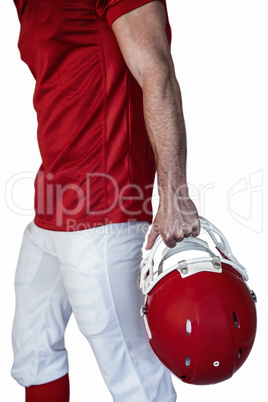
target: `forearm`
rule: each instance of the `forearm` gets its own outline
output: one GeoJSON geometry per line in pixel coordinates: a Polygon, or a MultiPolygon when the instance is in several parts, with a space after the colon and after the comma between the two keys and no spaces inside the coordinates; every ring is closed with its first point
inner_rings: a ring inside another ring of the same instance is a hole
{"type": "Polygon", "coordinates": [[[186,133],[180,88],[172,68],[163,65],[162,72],[155,71],[155,73],[149,72],[144,76],[142,85],[143,91],[144,113],[147,131],[155,156],[160,192],[166,194],[174,193],[187,195],[186,174],[186,166],[187,148],[186,133]]]}
{"type": "Polygon", "coordinates": [[[113,29],[124,58],[131,72],[143,90],[143,101],[145,122],[148,134],[155,156],[158,178],[158,186],[160,197],[160,202],[147,242],[146,248],[151,248],[156,238],[160,233],[168,247],[174,247],[177,242],[190,235],[198,236],[199,230],[198,214],[195,206],[188,195],[186,176],[186,160],[187,152],[185,127],[180,89],[176,78],[170,49],[166,34],[166,14],[162,3],[158,1],[153,1],[121,17],[113,23],[113,29]]]}

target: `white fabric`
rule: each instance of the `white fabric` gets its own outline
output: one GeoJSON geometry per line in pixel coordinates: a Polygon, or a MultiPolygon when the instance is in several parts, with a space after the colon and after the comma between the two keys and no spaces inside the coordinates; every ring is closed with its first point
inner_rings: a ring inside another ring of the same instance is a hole
{"type": "Polygon", "coordinates": [[[16,309],[12,336],[14,353],[14,362],[11,375],[23,386],[35,385],[50,382],[65,375],[68,371],[68,361],[64,343],[64,333],[72,311],[81,331],[87,339],[93,350],[103,377],[115,402],[172,402],[176,400],[176,394],[171,379],[170,373],[155,356],[146,338],[143,322],[139,312],[144,297],[137,287],[137,280],[141,258],[141,250],[148,224],[144,222],[121,223],[75,232],[54,232],[39,228],[32,222],[26,228],[19,257],[15,280],[16,298],[16,309]]]}

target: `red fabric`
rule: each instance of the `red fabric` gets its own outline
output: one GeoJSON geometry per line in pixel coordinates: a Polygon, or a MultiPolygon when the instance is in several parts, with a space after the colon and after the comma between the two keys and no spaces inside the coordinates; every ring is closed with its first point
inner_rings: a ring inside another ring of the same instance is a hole
{"type": "MultiPolygon", "coordinates": [[[[122,15],[128,13],[134,9],[144,5],[150,2],[155,1],[153,0],[101,0],[97,0],[96,6],[98,14],[106,17],[110,26],[111,26],[114,21],[122,15]]],[[[166,10],[166,0],[156,0],[162,2],[166,10]]]]}
{"type": "MultiPolygon", "coordinates": [[[[19,0],[15,3],[20,13],[21,28],[18,44],[22,60],[27,64],[36,81],[35,91],[33,101],[38,121],[38,141],[42,162],[35,181],[35,223],[45,229],[65,231],[80,230],[110,223],[125,222],[131,220],[145,220],[150,222],[152,218],[151,197],[155,171],[154,157],[147,135],[144,121],[141,89],[127,68],[114,35],[105,16],[111,21],[126,10],[126,0],[106,1],[87,0],[50,0],[25,2],[19,0]]],[[[128,10],[149,2],[148,0],[127,0],[128,10]]],[[[167,33],[170,39],[170,28],[168,24],[167,33]]]]}
{"type": "Polygon", "coordinates": [[[17,10],[19,20],[21,20],[22,15],[27,2],[27,0],[14,0],[15,5],[17,10]]]}
{"type": "Polygon", "coordinates": [[[67,373],[65,376],[59,379],[49,383],[40,385],[37,385],[25,388],[26,396],[26,402],[69,402],[69,378],[67,373]]]}

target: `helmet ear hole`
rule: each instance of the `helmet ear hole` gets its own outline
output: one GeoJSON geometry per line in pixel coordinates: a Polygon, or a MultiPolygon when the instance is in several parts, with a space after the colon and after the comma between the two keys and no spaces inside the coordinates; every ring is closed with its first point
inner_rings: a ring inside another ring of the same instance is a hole
{"type": "Polygon", "coordinates": [[[238,354],[238,359],[241,359],[242,355],[242,348],[240,348],[238,354]]]}
{"type": "Polygon", "coordinates": [[[190,335],[192,331],[192,327],[191,320],[189,319],[187,319],[186,324],[186,332],[189,336],[190,335]]]}
{"type": "Polygon", "coordinates": [[[237,316],[235,312],[233,312],[233,321],[236,329],[240,328],[240,324],[237,316]]]}
{"type": "Polygon", "coordinates": [[[185,364],[188,368],[190,365],[190,361],[191,361],[189,356],[187,355],[185,359],[185,364]]]}

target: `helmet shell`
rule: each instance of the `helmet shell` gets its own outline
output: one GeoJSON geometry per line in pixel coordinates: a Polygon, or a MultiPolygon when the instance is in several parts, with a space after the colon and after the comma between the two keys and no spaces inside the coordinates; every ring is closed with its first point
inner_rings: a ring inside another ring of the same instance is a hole
{"type": "Polygon", "coordinates": [[[222,273],[202,272],[183,278],[178,270],[173,271],[161,279],[148,294],[145,307],[147,321],[152,337],[149,341],[152,348],[160,360],[167,368],[184,382],[203,385],[221,382],[231,377],[242,365],[248,357],[254,342],[256,331],[256,310],[254,301],[250,291],[241,275],[228,264],[222,263],[222,273]]]}

